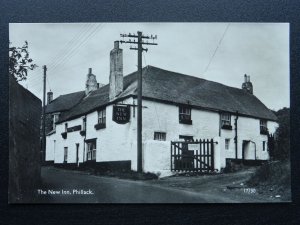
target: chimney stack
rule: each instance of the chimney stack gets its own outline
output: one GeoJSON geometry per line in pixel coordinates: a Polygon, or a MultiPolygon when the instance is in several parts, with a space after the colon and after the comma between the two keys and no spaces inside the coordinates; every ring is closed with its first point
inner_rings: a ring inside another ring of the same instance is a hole
{"type": "Polygon", "coordinates": [[[109,87],[109,99],[112,100],[116,98],[123,90],[123,50],[119,48],[119,41],[115,41],[114,44],[114,49],[111,50],[110,55],[110,68],[109,87]]]}
{"type": "Polygon", "coordinates": [[[53,92],[50,90],[51,91],[47,92],[47,105],[51,103],[53,99],[53,92]]]}
{"type": "Polygon", "coordinates": [[[96,77],[93,73],[92,75],[92,68],[89,68],[88,71],[86,83],[86,87],[85,94],[87,95],[92,91],[97,90],[98,87],[96,77]]]}
{"type": "Polygon", "coordinates": [[[247,92],[251,94],[253,94],[253,86],[251,82],[250,81],[250,76],[246,74],[244,76],[244,83],[242,85],[242,89],[247,92]]]}

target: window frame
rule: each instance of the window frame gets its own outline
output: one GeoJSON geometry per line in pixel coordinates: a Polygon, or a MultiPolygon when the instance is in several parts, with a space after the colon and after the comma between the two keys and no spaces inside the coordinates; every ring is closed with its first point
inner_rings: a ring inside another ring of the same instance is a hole
{"type": "Polygon", "coordinates": [[[97,123],[98,124],[106,124],[106,108],[105,108],[98,110],[97,123]]]}
{"type": "Polygon", "coordinates": [[[184,139],[184,141],[188,142],[189,141],[193,141],[194,140],[193,136],[189,135],[179,135],[179,139],[184,139]]]}
{"type": "Polygon", "coordinates": [[[68,147],[64,147],[64,161],[62,162],[67,163],[68,161],[68,147]]]}
{"type": "Polygon", "coordinates": [[[95,139],[93,140],[92,140],[86,143],[87,145],[87,153],[86,160],[89,161],[96,161],[96,156],[97,146],[96,148],[97,144],[96,139],[95,139]],[[91,146],[92,148],[89,147],[91,146]]]}
{"type": "Polygon", "coordinates": [[[229,150],[230,148],[230,138],[225,138],[225,150],[229,150]]]}
{"type": "Polygon", "coordinates": [[[222,129],[232,130],[231,119],[231,113],[227,112],[222,112],[220,115],[220,125],[222,129]]]}
{"type": "Polygon", "coordinates": [[[154,133],[154,140],[161,141],[166,141],[166,132],[156,131],[154,133]]]}
{"type": "Polygon", "coordinates": [[[266,144],[267,142],[266,141],[262,141],[262,151],[265,152],[266,150],[266,144]]]}
{"type": "Polygon", "coordinates": [[[260,134],[263,134],[268,135],[268,133],[267,120],[261,119],[260,122],[260,134]]]}
{"type": "Polygon", "coordinates": [[[86,131],[86,117],[84,117],[82,121],[82,131],[86,131]]]}
{"type": "Polygon", "coordinates": [[[192,110],[193,109],[189,106],[181,105],[179,105],[179,123],[186,124],[192,124],[191,114],[192,110]]]}

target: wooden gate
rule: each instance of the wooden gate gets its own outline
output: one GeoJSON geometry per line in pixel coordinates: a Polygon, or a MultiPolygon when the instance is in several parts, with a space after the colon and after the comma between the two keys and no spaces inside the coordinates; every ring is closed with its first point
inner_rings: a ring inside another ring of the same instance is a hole
{"type": "Polygon", "coordinates": [[[171,142],[171,171],[175,171],[188,172],[190,171],[204,173],[215,172],[214,165],[214,144],[218,142],[213,142],[213,139],[209,139],[205,140],[187,141],[177,141],[171,142]]]}

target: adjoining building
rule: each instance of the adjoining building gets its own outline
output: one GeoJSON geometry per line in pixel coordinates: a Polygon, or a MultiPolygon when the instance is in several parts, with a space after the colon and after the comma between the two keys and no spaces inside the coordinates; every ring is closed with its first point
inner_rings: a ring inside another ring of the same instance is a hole
{"type": "MultiPolygon", "coordinates": [[[[145,66],[142,71],[143,127],[142,137],[143,149],[143,171],[159,173],[163,176],[170,174],[178,169],[184,162],[188,169],[197,169],[199,165],[203,167],[213,166],[213,170],[221,171],[226,165],[226,160],[230,159],[237,160],[263,161],[269,159],[268,147],[269,135],[275,132],[278,126],[276,117],[253,93],[253,87],[249,76],[245,75],[241,89],[227,86],[219,83],[150,66],[145,66]],[[185,162],[184,158],[191,158],[185,162]]],[[[133,170],[137,170],[137,149],[136,145],[137,135],[137,71],[123,77],[123,54],[118,42],[114,42],[114,47],[110,54],[110,72],[109,85],[97,85],[96,76],[92,74],[92,68],[88,72],[85,91],[78,92],[60,96],[53,101],[50,92],[50,101],[46,109],[49,120],[48,133],[46,139],[46,161],[54,164],[79,166],[87,164],[94,165],[116,164],[129,166],[133,170]]]]}

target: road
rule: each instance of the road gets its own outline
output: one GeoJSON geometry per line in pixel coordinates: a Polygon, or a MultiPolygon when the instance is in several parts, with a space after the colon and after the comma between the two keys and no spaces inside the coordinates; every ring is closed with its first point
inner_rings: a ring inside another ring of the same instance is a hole
{"type": "Polygon", "coordinates": [[[91,175],[85,172],[73,171],[66,170],[50,167],[42,167],[42,178],[44,185],[36,192],[40,203],[193,203],[236,202],[234,200],[220,196],[216,196],[213,194],[202,193],[176,189],[155,184],[151,184],[151,182],[127,180],[109,177],[104,177],[91,175]],[[87,192],[85,194],[81,192],[87,192]]]}

